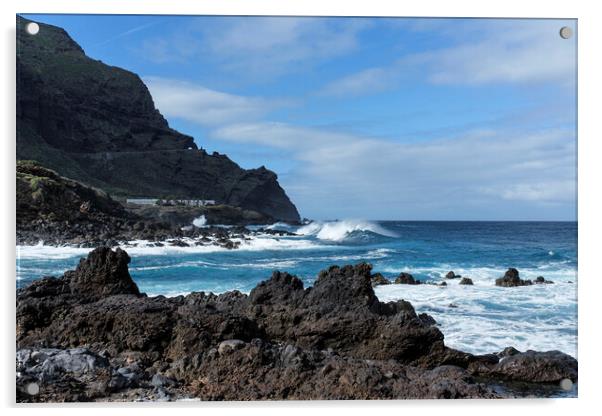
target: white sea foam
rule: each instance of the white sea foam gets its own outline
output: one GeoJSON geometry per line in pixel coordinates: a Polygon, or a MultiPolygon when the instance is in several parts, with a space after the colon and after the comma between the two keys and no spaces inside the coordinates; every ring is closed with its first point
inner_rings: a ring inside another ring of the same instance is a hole
{"type": "Polygon", "coordinates": [[[199,260],[179,262],[180,263],[152,266],[129,267],[131,271],[146,271],[170,269],[187,267],[204,268],[227,270],[235,269],[239,268],[244,269],[249,269],[282,270],[294,267],[300,263],[296,260],[285,260],[264,259],[253,262],[244,262],[240,263],[230,262],[218,262],[220,263],[199,260]]]}
{"type": "MultiPolygon", "coordinates": [[[[180,253],[184,254],[207,253],[225,252],[231,250],[217,245],[211,244],[200,246],[195,246],[195,240],[187,238],[180,239],[190,245],[187,247],[172,246],[167,243],[162,247],[156,247],[153,242],[142,240],[131,242],[137,246],[121,246],[131,255],[171,255],[180,253]]],[[[324,246],[305,240],[270,238],[258,236],[249,240],[232,238],[231,241],[240,243],[239,248],[235,251],[252,251],[275,250],[303,250],[319,248],[324,246]]]]}
{"type": "MultiPolygon", "coordinates": [[[[444,278],[447,273],[452,269],[456,274],[473,279],[474,285],[480,285],[489,286],[498,278],[503,276],[507,268],[497,267],[460,267],[447,264],[440,264],[423,267],[415,267],[410,265],[390,266],[379,268],[376,271],[394,276],[402,272],[408,272],[422,279],[426,276],[427,278],[436,280],[444,278]]],[[[576,282],[578,277],[576,268],[568,266],[569,261],[562,261],[558,262],[552,262],[533,268],[524,268],[517,265],[521,279],[528,279],[533,280],[540,276],[544,276],[546,280],[566,282],[576,282]]],[[[444,280],[449,283],[449,280],[445,279],[444,280]]]]}
{"type": "Polygon", "coordinates": [[[281,230],[288,231],[294,228],[290,225],[286,223],[280,222],[276,222],[276,223],[260,227],[263,228],[271,230],[281,230]]]}
{"type": "Polygon", "coordinates": [[[82,248],[70,246],[51,246],[45,245],[42,241],[36,245],[30,246],[22,246],[16,245],[17,259],[30,259],[53,260],[67,259],[79,256],[85,255],[92,249],[86,248],[82,248]]]}
{"type": "Polygon", "coordinates": [[[205,215],[202,215],[197,218],[196,218],[192,221],[192,225],[193,225],[198,228],[202,228],[202,227],[206,226],[207,222],[205,215]]]}
{"type": "MultiPolygon", "coordinates": [[[[381,301],[390,301],[404,299],[411,302],[418,313],[426,312],[434,317],[445,337],[445,345],[465,351],[479,354],[499,351],[509,345],[523,351],[529,349],[544,351],[551,350],[560,350],[577,358],[577,335],[576,284],[566,283],[567,277],[549,285],[537,285],[513,288],[495,287],[493,277],[486,281],[476,280],[474,286],[463,286],[456,280],[446,280],[448,286],[442,287],[431,285],[387,285],[375,287],[375,292],[381,301]],[[451,309],[450,304],[458,305],[451,309]]],[[[574,269],[570,275],[576,275],[574,269]]],[[[470,273],[473,277],[479,273],[470,273]]]]}
{"type": "MultiPolygon", "coordinates": [[[[118,245],[132,256],[140,256],[171,255],[180,253],[184,254],[207,253],[231,251],[224,247],[210,243],[206,245],[195,245],[196,240],[189,238],[181,238],[180,240],[188,244],[188,247],[171,246],[168,242],[163,242],[163,246],[157,247],[155,242],[144,240],[134,240],[118,245]]],[[[304,239],[275,237],[268,235],[260,235],[248,239],[232,238],[231,241],[240,243],[238,251],[289,250],[327,249],[333,247],[304,239]]],[[[36,259],[57,260],[85,256],[92,249],[69,246],[49,246],[41,243],[31,246],[17,246],[17,259],[36,259]]]]}
{"type": "Polygon", "coordinates": [[[362,220],[355,220],[349,219],[345,220],[328,222],[313,222],[298,229],[295,233],[302,235],[315,235],[318,239],[338,242],[342,241],[355,231],[368,231],[385,236],[392,237],[397,237],[396,234],[373,222],[362,220]]]}

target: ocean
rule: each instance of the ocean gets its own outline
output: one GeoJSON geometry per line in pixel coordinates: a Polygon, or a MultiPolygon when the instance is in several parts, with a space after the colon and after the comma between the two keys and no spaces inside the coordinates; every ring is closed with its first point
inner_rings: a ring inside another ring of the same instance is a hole
{"type": "MultiPolygon", "coordinates": [[[[287,271],[300,277],[307,286],[312,284],[319,271],[333,265],[353,264],[363,261],[373,264],[373,270],[392,280],[402,271],[412,273],[415,278],[432,283],[447,281],[447,287],[432,285],[387,285],[374,288],[381,301],[404,299],[410,301],[418,313],[426,312],[434,317],[445,337],[445,345],[476,354],[497,352],[509,345],[521,350],[559,350],[577,358],[577,222],[503,222],[377,221],[343,220],[328,222],[315,222],[300,228],[278,223],[265,227],[296,232],[298,236],[279,237],[263,233],[248,241],[242,240],[240,249],[230,250],[215,246],[169,247],[153,247],[145,242],[138,242],[136,247],[121,246],[131,255],[130,273],[142,291],[150,295],[172,296],[198,291],[219,293],[235,289],[247,293],[259,282],[269,278],[273,270],[287,271]],[[518,268],[522,279],[534,279],[541,275],[555,283],[511,288],[496,287],[494,282],[510,267],[518,268]],[[444,275],[449,271],[471,278],[475,286],[458,285],[459,279],[447,280],[444,275]]],[[[85,256],[90,249],[70,247],[50,247],[41,243],[35,246],[17,246],[17,288],[22,287],[41,276],[58,275],[75,267],[80,257],[85,256]]]]}

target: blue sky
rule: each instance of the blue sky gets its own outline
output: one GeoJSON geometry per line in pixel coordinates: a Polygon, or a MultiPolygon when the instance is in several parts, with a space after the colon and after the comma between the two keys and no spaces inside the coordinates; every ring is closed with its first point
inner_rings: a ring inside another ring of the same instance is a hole
{"type": "Polygon", "coordinates": [[[465,220],[576,220],[576,37],[566,40],[558,36],[561,26],[576,28],[575,20],[436,19],[146,16],[26,15],[30,18],[65,28],[91,57],[138,73],[149,87],[156,105],[175,129],[193,136],[200,147],[226,154],[246,169],[264,165],[278,174],[279,180],[303,216],[319,219],[339,218],[465,220]]]}

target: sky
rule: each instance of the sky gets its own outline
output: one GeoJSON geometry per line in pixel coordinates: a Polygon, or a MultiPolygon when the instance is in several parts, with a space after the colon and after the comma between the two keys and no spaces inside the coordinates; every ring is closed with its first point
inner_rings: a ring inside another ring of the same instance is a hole
{"type": "Polygon", "coordinates": [[[173,128],[193,136],[199,148],[224,153],[244,168],[265,166],[278,174],[279,181],[303,217],[318,219],[353,218],[395,220],[576,220],[576,36],[563,40],[558,31],[565,25],[576,31],[576,20],[379,18],[53,15],[24,15],[34,20],[63,27],[91,58],[138,73],[149,88],[155,104],[173,128]]]}

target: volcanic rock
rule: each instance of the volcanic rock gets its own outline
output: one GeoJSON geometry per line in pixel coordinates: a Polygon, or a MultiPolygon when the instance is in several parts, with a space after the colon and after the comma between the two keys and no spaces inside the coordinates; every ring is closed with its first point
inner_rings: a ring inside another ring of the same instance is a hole
{"type": "Polygon", "coordinates": [[[422,283],[418,280],[415,280],[413,276],[410,274],[405,272],[401,272],[396,279],[394,283],[399,284],[407,284],[414,285],[422,283]]]}
{"type": "Polygon", "coordinates": [[[124,250],[118,248],[114,251],[107,247],[101,247],[92,251],[86,259],[81,259],[75,271],[66,273],[66,277],[69,281],[69,285],[72,292],[83,297],[89,298],[98,299],[112,295],[123,294],[140,295],[139,289],[130,276],[128,269],[130,258],[124,250]]]}
{"type": "Polygon", "coordinates": [[[538,276],[535,280],[534,283],[539,284],[552,284],[555,282],[547,280],[542,276],[538,276]]]}
{"type": "Polygon", "coordinates": [[[374,273],[376,274],[372,274],[372,286],[374,287],[380,285],[388,285],[392,283],[380,273],[374,273]]]}
{"type": "Polygon", "coordinates": [[[496,279],[495,284],[502,287],[511,287],[532,285],[534,283],[530,280],[524,280],[520,279],[518,270],[514,268],[509,268],[503,277],[496,279]]]}
{"type": "Polygon", "coordinates": [[[17,292],[18,401],[160,400],[193,397],[207,400],[432,398],[499,397],[492,386],[502,380],[553,383],[559,378],[577,379],[577,361],[561,353],[518,353],[501,359],[495,354],[476,356],[446,347],[433,318],[423,313],[417,315],[411,304],[403,300],[385,303],[378,301],[372,288],[371,265],[363,263],[353,266],[333,266],[319,273],[314,285],[305,289],[302,280],[285,272],[274,272],[271,278],[259,284],[248,296],[236,291],[215,295],[201,292],[171,298],[142,296],[126,271],[129,258],[124,251],[102,248],[93,251],[78,267],[59,278],[44,278],[17,292]],[[51,377],[39,377],[36,368],[45,356],[58,357],[48,361],[48,368],[58,368],[51,377]],[[33,396],[26,393],[30,380],[38,382],[41,394],[33,396]]]}
{"type": "Polygon", "coordinates": [[[450,279],[462,278],[461,277],[461,275],[457,275],[453,272],[455,271],[450,271],[446,274],[445,278],[450,279]]]}

